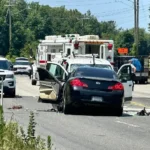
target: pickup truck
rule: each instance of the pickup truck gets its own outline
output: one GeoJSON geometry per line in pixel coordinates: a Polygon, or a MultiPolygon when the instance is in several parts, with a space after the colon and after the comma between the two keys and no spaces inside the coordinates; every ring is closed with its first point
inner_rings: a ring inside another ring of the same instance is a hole
{"type": "Polygon", "coordinates": [[[129,62],[129,60],[133,58],[137,58],[140,62],[142,66],[142,67],[141,71],[136,71],[135,76],[133,80],[136,82],[134,83],[141,83],[139,84],[144,83],[148,83],[149,73],[149,62],[150,58],[147,56],[136,56],[138,57],[132,56],[118,56],[114,58],[114,63],[115,61],[114,68],[115,70],[119,70],[117,69],[124,64],[130,63],[129,62]]]}

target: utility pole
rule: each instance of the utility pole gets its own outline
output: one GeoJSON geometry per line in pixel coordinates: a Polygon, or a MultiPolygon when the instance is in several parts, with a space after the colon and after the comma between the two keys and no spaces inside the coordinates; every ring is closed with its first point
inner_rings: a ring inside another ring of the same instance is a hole
{"type": "Polygon", "coordinates": [[[82,17],[84,18],[77,18],[77,20],[81,20],[82,22],[82,27],[81,30],[82,28],[82,33],[84,36],[84,20],[89,20],[91,18],[87,17],[82,17]]]}
{"type": "Polygon", "coordinates": [[[4,6],[8,7],[9,17],[9,52],[11,50],[12,42],[12,26],[11,13],[11,7],[15,5],[13,5],[11,4],[11,0],[9,0],[9,4],[4,6]]]}
{"type": "Polygon", "coordinates": [[[138,56],[139,52],[139,48],[138,50],[139,44],[139,0],[137,0],[137,32],[136,30],[137,38],[137,42],[136,46],[137,44],[137,50],[136,48],[137,54],[138,56]]]}
{"type": "Polygon", "coordinates": [[[137,26],[136,28],[137,22],[136,18],[137,14],[136,4],[136,0],[134,0],[134,43],[136,44],[137,43],[136,36],[136,30],[137,26]]]}
{"type": "Polygon", "coordinates": [[[9,0],[9,7],[8,5],[9,13],[9,50],[11,50],[12,36],[12,29],[11,16],[11,0],[9,0]]]}
{"type": "Polygon", "coordinates": [[[134,0],[134,41],[136,45],[136,55],[138,55],[139,51],[138,47],[139,43],[139,0],[134,0]]]}

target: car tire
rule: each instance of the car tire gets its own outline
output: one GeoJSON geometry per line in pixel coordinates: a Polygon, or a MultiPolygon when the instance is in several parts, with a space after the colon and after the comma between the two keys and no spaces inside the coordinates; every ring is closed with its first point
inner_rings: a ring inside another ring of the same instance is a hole
{"type": "Polygon", "coordinates": [[[7,95],[13,98],[16,96],[16,89],[15,89],[12,91],[4,94],[7,95]]]}
{"type": "Polygon", "coordinates": [[[118,109],[117,112],[117,116],[119,116],[119,117],[123,115],[123,107],[122,107],[118,109]]]}
{"type": "Polygon", "coordinates": [[[63,104],[63,113],[66,114],[70,114],[71,112],[71,106],[67,104],[66,103],[64,99],[63,104]]]}
{"type": "Polygon", "coordinates": [[[31,83],[32,85],[36,85],[37,83],[37,81],[32,79],[31,83]]]}

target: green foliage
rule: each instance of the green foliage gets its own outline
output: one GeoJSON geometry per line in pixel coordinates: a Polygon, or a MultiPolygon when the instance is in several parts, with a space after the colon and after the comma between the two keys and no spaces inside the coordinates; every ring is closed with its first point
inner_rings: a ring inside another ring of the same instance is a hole
{"type": "MultiPolygon", "coordinates": [[[[99,35],[103,39],[111,39],[115,41],[115,46],[116,50],[120,47],[125,47],[129,48],[129,52],[134,54],[133,50],[134,36],[134,29],[128,30],[123,30],[117,27],[115,22],[112,20],[99,22],[96,17],[92,15],[91,11],[87,11],[84,15],[76,9],[72,10],[66,10],[65,6],[57,7],[51,7],[47,5],[41,5],[37,2],[28,3],[24,0],[16,0],[15,7],[12,7],[11,11],[12,23],[12,48],[13,49],[9,50],[9,27],[8,16],[9,14],[5,6],[8,2],[5,0],[0,0],[0,55],[5,55],[3,56],[9,55],[10,59],[14,60],[14,56],[24,56],[29,58],[31,54],[31,48],[34,56],[35,54],[39,39],[43,39],[47,35],[56,35],[61,34],[77,33],[82,35],[88,34],[92,34],[99,35]]],[[[139,54],[148,54],[150,50],[150,34],[146,33],[144,29],[140,29],[140,39],[138,47],[139,47],[139,54]]]]}
{"type": "Polygon", "coordinates": [[[51,145],[52,147],[51,141],[51,137],[49,136],[48,135],[47,148],[46,147],[45,140],[41,139],[41,136],[35,137],[35,126],[36,124],[34,118],[34,113],[32,112],[30,113],[29,126],[28,124],[27,136],[25,133],[22,127],[20,127],[20,131],[18,126],[19,125],[11,120],[9,123],[5,123],[3,115],[3,110],[1,105],[0,108],[0,150],[51,150],[51,145]]]}

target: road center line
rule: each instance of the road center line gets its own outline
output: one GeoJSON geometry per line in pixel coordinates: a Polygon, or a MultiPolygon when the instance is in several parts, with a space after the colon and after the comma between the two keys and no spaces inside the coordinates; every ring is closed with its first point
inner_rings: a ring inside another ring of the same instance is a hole
{"type": "Polygon", "coordinates": [[[147,106],[143,104],[137,102],[133,102],[132,100],[131,104],[137,106],[145,107],[146,108],[150,108],[150,106],[147,106]]]}
{"type": "Polygon", "coordinates": [[[119,121],[115,121],[118,123],[126,125],[133,127],[138,128],[139,126],[132,124],[130,124],[125,122],[119,121]]]}

